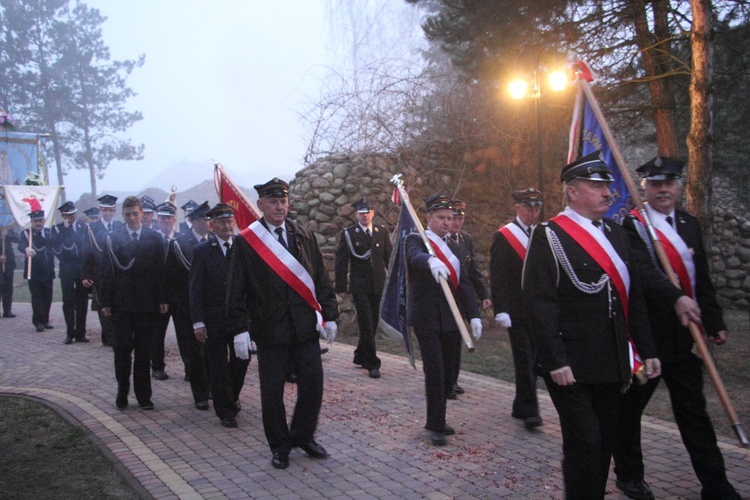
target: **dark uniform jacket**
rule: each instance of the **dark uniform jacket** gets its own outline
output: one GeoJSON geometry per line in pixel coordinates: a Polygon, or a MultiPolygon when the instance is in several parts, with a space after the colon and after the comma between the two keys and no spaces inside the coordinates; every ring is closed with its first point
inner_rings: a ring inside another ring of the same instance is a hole
{"type": "MultiPolygon", "coordinates": [[[[313,308],[298,294],[289,287],[277,273],[273,271],[242,237],[237,237],[234,242],[229,263],[227,290],[227,329],[232,336],[248,331],[257,345],[279,345],[316,340],[319,335],[316,329],[316,316],[313,308]]],[[[309,273],[314,283],[317,300],[321,306],[323,319],[328,322],[338,318],[338,305],[317,242],[313,234],[295,222],[287,219],[286,226],[289,247],[295,257],[309,273]]]]}
{"type": "Polygon", "coordinates": [[[196,245],[194,249],[192,264],[189,274],[189,294],[191,319],[193,323],[203,322],[207,327],[207,331],[212,331],[224,324],[226,305],[226,299],[228,264],[228,257],[225,257],[222,250],[219,246],[221,242],[214,236],[207,241],[196,245]]]}
{"type": "Polygon", "coordinates": [[[99,219],[95,223],[88,225],[87,235],[88,237],[85,243],[84,260],[82,266],[82,279],[89,279],[93,281],[95,285],[99,284],[101,277],[102,264],[105,259],[106,249],[106,236],[126,226],[120,221],[111,221],[112,231],[108,231],[103,219],[99,219]]]}
{"type": "Polygon", "coordinates": [[[164,286],[165,255],[161,237],[157,232],[147,228],[142,228],[140,237],[137,243],[132,241],[130,232],[125,227],[110,234],[107,239],[111,240],[111,251],[105,241],[106,257],[102,267],[102,307],[111,307],[113,312],[159,312],[159,305],[168,303],[164,286]],[[129,266],[132,261],[132,266],[127,269],[121,268],[129,266]]]}
{"type": "Polygon", "coordinates": [[[526,323],[521,284],[523,266],[524,262],[505,237],[500,231],[496,231],[491,245],[490,270],[490,278],[493,308],[496,315],[504,312],[509,314],[513,325],[518,326],[525,325],[526,323]]]}
{"type": "Polygon", "coordinates": [[[166,264],[166,280],[168,292],[168,303],[172,304],[181,303],[187,306],[189,302],[189,281],[190,267],[193,260],[194,253],[194,249],[199,243],[192,231],[185,234],[181,234],[175,233],[176,237],[170,240],[167,251],[166,264]]]}
{"type": "Polygon", "coordinates": [[[631,379],[631,369],[629,363],[628,330],[642,358],[646,359],[656,357],[648,323],[644,301],[637,274],[633,269],[627,235],[623,228],[610,219],[604,219],[606,237],[629,269],[631,283],[629,297],[629,324],[626,324],[621,302],[614,287],[606,286],[596,294],[585,293],[576,287],[556,259],[550,247],[547,234],[548,228],[556,233],[573,271],[582,284],[598,283],[604,272],[590,255],[570,236],[553,221],[542,223],[534,230],[527,253],[523,279],[523,297],[537,352],[537,362],[545,373],[570,365],[577,383],[628,383],[631,379]]]}
{"type": "MultiPolygon", "coordinates": [[[[413,327],[436,332],[457,331],[458,327],[441,287],[434,279],[428,263],[430,256],[419,234],[413,232],[405,239],[405,251],[410,279],[409,296],[408,323],[413,327]]],[[[479,318],[480,316],[475,293],[466,269],[461,265],[458,290],[454,290],[450,280],[448,281],[456,303],[464,317],[471,318],[479,318]]],[[[447,243],[460,262],[461,260],[460,252],[455,242],[449,239],[447,243]]]]}
{"type": "Polygon", "coordinates": [[[381,295],[384,286],[386,273],[392,250],[390,236],[385,226],[372,224],[372,236],[368,237],[365,232],[358,223],[341,231],[339,238],[335,261],[335,292],[340,293],[349,292],[353,294],[370,294],[381,295]],[[352,255],[347,239],[347,233],[353,249],[357,255],[363,255],[370,251],[370,258],[362,259],[352,255]],[[350,269],[348,287],[347,285],[347,273],[350,269]]]}
{"type": "MultiPolygon", "coordinates": [[[[660,264],[652,258],[651,253],[636,229],[634,216],[630,215],[623,220],[623,225],[627,231],[630,239],[634,257],[643,267],[643,287],[653,336],[659,359],[663,362],[675,362],[690,356],[693,345],[693,341],[688,329],[682,327],[673,308],[675,303],[684,293],[667,281],[660,264]],[[654,272],[655,267],[661,272],[654,272]]],[[[727,329],[721,308],[716,299],[715,291],[710,278],[706,254],[703,246],[701,230],[697,219],[686,212],[676,209],[675,216],[677,233],[691,250],[695,264],[696,274],[695,299],[701,310],[703,326],[708,335],[716,335],[719,331],[727,329]]]]}
{"type": "Polygon", "coordinates": [[[59,261],[59,275],[61,279],[77,280],[81,278],[85,250],[88,243],[88,230],[86,224],[77,221],[72,225],[67,227],[62,223],[55,225],[52,229],[52,234],[53,250],[59,261]]]}
{"type": "MultiPolygon", "coordinates": [[[[54,252],[52,246],[52,239],[51,230],[47,228],[43,228],[40,232],[33,231],[32,240],[32,248],[36,251],[36,255],[32,259],[32,266],[31,275],[33,280],[38,280],[43,281],[55,279],[54,256],[54,252]]],[[[22,230],[19,240],[19,251],[25,255],[25,251],[29,246],[29,233],[31,229],[22,230]]],[[[24,258],[24,278],[28,280],[28,257],[24,258]]]]}
{"type": "MultiPolygon", "coordinates": [[[[14,230],[10,229],[7,233],[5,237],[5,252],[6,258],[5,267],[6,273],[8,270],[12,270],[16,268],[16,259],[15,252],[13,248],[13,244],[17,244],[19,241],[19,236],[14,230]]],[[[2,268],[0,266],[0,272],[2,272],[2,268]]]]}
{"type": "Polygon", "coordinates": [[[457,236],[457,240],[461,257],[461,264],[468,274],[469,279],[478,298],[483,301],[490,298],[484,277],[479,269],[477,262],[474,241],[470,233],[460,230],[457,236]]]}

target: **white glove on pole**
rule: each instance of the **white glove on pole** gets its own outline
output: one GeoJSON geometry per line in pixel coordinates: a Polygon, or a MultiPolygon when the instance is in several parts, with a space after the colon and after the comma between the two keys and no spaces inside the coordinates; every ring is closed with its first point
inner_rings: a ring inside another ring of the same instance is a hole
{"type": "Polygon", "coordinates": [[[428,263],[432,274],[436,282],[440,283],[439,277],[442,276],[446,279],[448,279],[449,271],[446,265],[438,258],[433,256],[428,259],[428,263]]]}
{"type": "Polygon", "coordinates": [[[474,339],[478,341],[481,337],[483,328],[481,318],[472,318],[470,321],[471,328],[471,332],[474,339]]]}
{"type": "Polygon", "coordinates": [[[511,319],[508,313],[503,312],[496,315],[495,320],[497,325],[502,328],[509,328],[512,326],[511,319]]]}
{"type": "Polygon", "coordinates": [[[325,337],[329,346],[333,344],[337,334],[337,324],[333,321],[329,321],[325,323],[325,329],[326,333],[325,337]]]}
{"type": "Polygon", "coordinates": [[[244,332],[234,336],[233,341],[235,354],[239,359],[245,360],[249,360],[250,338],[249,332],[244,332]]]}

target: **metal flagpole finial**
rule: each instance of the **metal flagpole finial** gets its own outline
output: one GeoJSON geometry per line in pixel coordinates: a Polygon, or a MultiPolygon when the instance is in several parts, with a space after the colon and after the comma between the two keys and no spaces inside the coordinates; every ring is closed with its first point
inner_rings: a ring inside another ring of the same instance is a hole
{"type": "Polygon", "coordinates": [[[403,182],[401,179],[401,178],[403,174],[399,173],[400,174],[395,174],[390,180],[391,183],[398,186],[403,184],[403,182]]]}

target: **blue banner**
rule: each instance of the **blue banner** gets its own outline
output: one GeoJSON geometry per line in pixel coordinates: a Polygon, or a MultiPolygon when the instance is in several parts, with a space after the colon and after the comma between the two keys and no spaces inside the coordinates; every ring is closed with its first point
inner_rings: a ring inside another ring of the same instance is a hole
{"type": "Polygon", "coordinates": [[[608,212],[605,216],[621,223],[623,218],[635,207],[633,201],[619,167],[613,157],[612,152],[595,114],[588,101],[584,100],[584,116],[583,129],[581,135],[581,146],[580,157],[600,150],[604,160],[611,169],[614,180],[610,186],[613,200],[608,212]]]}
{"type": "MultiPolygon", "coordinates": [[[[27,133],[4,131],[0,131],[0,186],[9,185],[22,185],[28,173],[38,173],[38,135],[34,133],[27,133]]],[[[11,226],[15,220],[5,199],[0,199],[0,226],[11,226]]]]}
{"type": "Polygon", "coordinates": [[[411,365],[416,368],[412,343],[409,336],[407,319],[408,281],[404,240],[408,234],[417,231],[415,222],[410,215],[409,211],[402,204],[398,225],[394,233],[393,251],[390,259],[388,276],[381,302],[380,319],[379,326],[391,337],[400,342],[406,348],[411,365]]]}

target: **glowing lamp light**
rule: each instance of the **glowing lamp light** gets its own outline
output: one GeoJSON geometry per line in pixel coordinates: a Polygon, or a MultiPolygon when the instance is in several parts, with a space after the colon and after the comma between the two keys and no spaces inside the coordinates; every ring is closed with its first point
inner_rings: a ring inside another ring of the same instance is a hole
{"type": "Polygon", "coordinates": [[[510,94],[513,99],[524,99],[527,95],[527,83],[522,80],[515,80],[509,83],[509,88],[510,94]]]}
{"type": "Polygon", "coordinates": [[[568,77],[566,73],[562,71],[555,71],[548,74],[548,81],[550,88],[554,91],[560,91],[564,90],[567,84],[568,77]]]}

